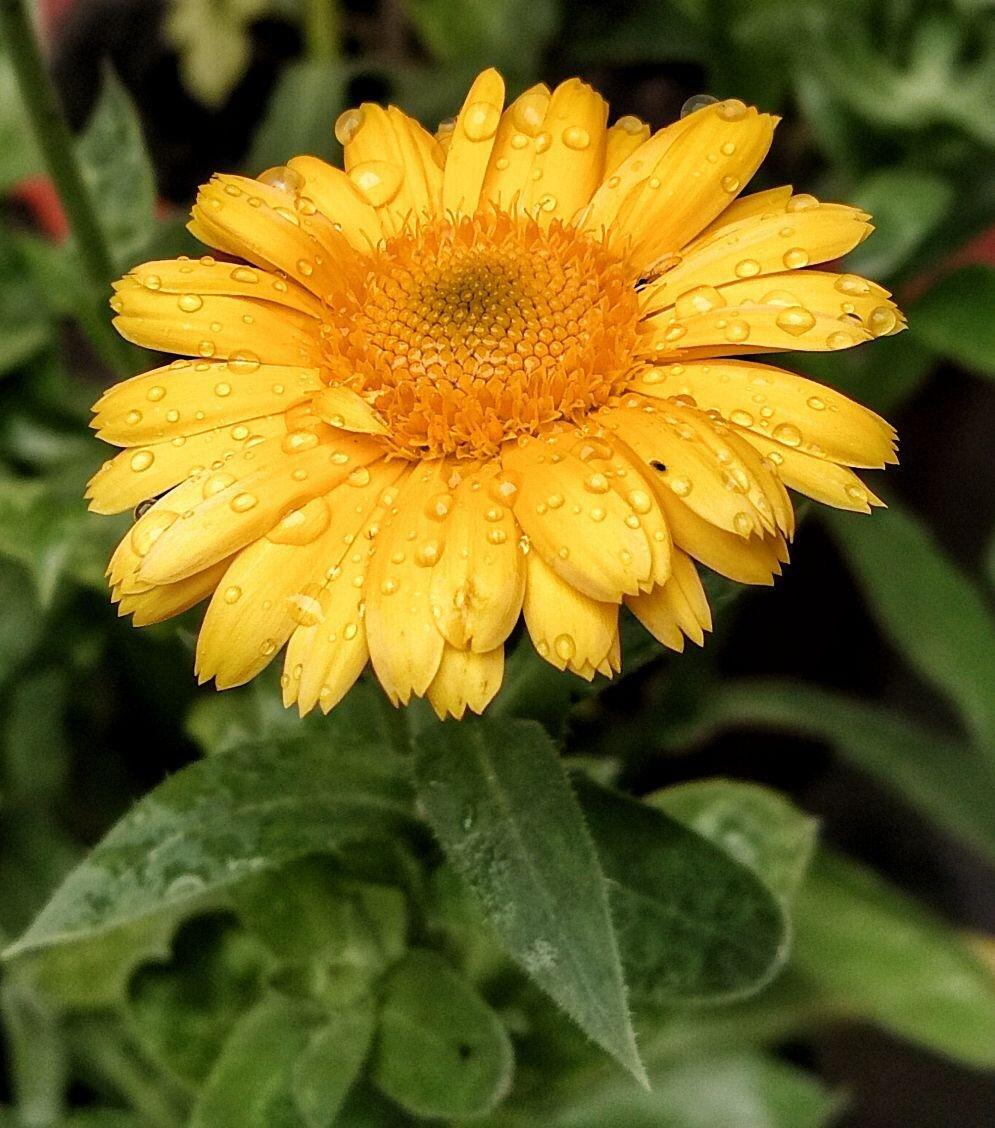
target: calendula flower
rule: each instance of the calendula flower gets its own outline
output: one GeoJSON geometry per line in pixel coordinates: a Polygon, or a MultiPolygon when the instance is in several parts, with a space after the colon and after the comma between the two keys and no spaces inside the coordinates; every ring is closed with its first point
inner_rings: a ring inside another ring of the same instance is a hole
{"type": "Polygon", "coordinates": [[[119,331],[130,340],[183,358],[112,387],[96,405],[95,429],[122,450],[90,482],[92,508],[104,514],[138,506],[137,519],[109,564],[113,597],[137,624],[155,623],[210,597],[197,648],[197,672],[222,688],[246,682],[286,646],[284,697],[303,711],[337,704],[369,662],[394,703],[426,694],[440,715],[482,711],[500,687],[504,644],[521,615],[540,656],[587,679],[620,669],[618,614],[623,602],[661,642],[680,651],[686,636],[700,644],[711,620],[695,561],[742,583],[770,583],[786,558],[794,517],[785,486],[837,507],[867,512],[879,502],[850,469],[894,462],[894,431],[884,420],[827,387],[763,362],[758,353],[848,348],[904,327],[885,289],[859,276],[809,268],[846,254],[872,230],[863,212],[781,188],[740,196],[770,146],[776,119],[732,99],[705,105],[656,133],[631,116],[609,125],[606,101],[580,80],[529,89],[504,109],[504,81],[491,69],[476,79],[457,118],[432,135],[395,107],[361,106],[338,118],[345,171],[306,155],[253,179],[219,174],[198,195],[190,228],[217,256],[147,263],[118,282],[112,303],[119,331]]]}

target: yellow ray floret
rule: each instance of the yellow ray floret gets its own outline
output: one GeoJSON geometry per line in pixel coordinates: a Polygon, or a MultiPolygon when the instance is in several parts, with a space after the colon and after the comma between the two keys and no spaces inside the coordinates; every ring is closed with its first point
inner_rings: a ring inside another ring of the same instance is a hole
{"type": "Polygon", "coordinates": [[[396,705],[424,695],[441,718],[482,712],[500,690],[507,641],[521,618],[540,657],[587,680],[620,669],[619,611],[623,603],[663,645],[678,651],[712,629],[699,566],[746,584],[770,584],[786,562],[795,522],[788,488],[839,508],[868,512],[881,502],[853,471],[895,462],[895,432],[884,420],[833,390],[757,359],[766,351],[836,351],[901,331],[906,323],[887,292],[872,281],[828,267],[870,235],[869,215],[783,187],[742,194],[771,144],[777,119],[733,99],[708,105],[657,131],[630,115],[611,123],[605,99],[580,79],[530,88],[506,106],[503,78],[487,69],[435,136],[396,108],[364,104],[335,122],[345,168],[303,155],[251,178],[219,174],[199,192],[189,228],[214,254],[139,265],[117,284],[111,304],[122,335],[176,358],[107,390],[94,407],[93,428],[119,449],[88,485],[91,508],[104,514],[136,507],[136,520],[107,567],[112,600],[139,625],[161,621],[209,599],[197,646],[196,674],[223,689],[252,679],[285,647],[282,700],[304,712],[335,707],[368,665],[396,705]]]}

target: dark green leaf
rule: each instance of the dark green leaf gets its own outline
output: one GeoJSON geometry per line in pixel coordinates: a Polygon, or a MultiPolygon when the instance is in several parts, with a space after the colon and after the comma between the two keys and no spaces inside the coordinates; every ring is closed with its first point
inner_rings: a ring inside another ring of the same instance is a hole
{"type": "Polygon", "coordinates": [[[872,1020],[902,1036],[971,1065],[989,1069],[995,1067],[995,982],[990,971],[950,928],[868,870],[843,858],[821,853],[796,900],[796,938],[793,962],[842,1013],[872,1020]]]}
{"type": "Polygon", "coordinates": [[[705,839],[653,807],[582,779],[576,780],[578,794],[610,886],[612,910],[629,988],[636,1003],[660,1005],[678,1001],[726,999],[752,993],[768,981],[787,955],[787,925],[783,909],[749,870],[705,839]]]}
{"type": "Polygon", "coordinates": [[[817,822],[779,794],[762,786],[733,780],[712,779],[686,783],[660,791],[648,800],[697,834],[713,843],[755,874],[783,904],[790,905],[810,863],[817,836],[817,822]]]}
{"type": "Polygon", "coordinates": [[[498,1018],[468,983],[437,955],[424,951],[411,953],[391,974],[385,986],[373,1069],[375,1080],[386,1095],[417,1116],[448,1118],[476,1116],[491,1110],[505,1094],[511,1084],[513,1057],[510,1041],[498,1018]]]}
{"type": "Polygon", "coordinates": [[[938,548],[929,532],[911,515],[894,506],[865,522],[830,510],[824,515],[853,568],[879,624],[914,668],[949,696],[958,707],[968,728],[995,753],[995,694],[992,690],[992,656],[995,652],[995,621],[976,587],[938,548]]]}
{"type": "Polygon", "coordinates": [[[156,186],[139,120],[134,105],[112,71],[106,70],[103,91],[78,145],[78,155],[81,169],[116,264],[122,270],[136,264],[153,233],[156,186]]]}
{"type": "Polygon", "coordinates": [[[408,787],[382,768],[382,749],[352,746],[345,750],[289,740],[233,749],[184,768],[143,798],[117,825],[69,877],[9,955],[87,938],[175,907],[198,904],[250,874],[316,851],[331,850],[343,843],[401,833],[413,825],[408,787]]]}
{"type": "Polygon", "coordinates": [[[452,864],[473,888],[489,921],[514,957],[542,989],[548,992],[592,1039],[641,1079],[643,1075],[628,1015],[625,988],[609,910],[607,886],[582,815],[547,735],[537,724],[521,721],[482,721],[438,725],[421,733],[416,741],[415,772],[420,801],[452,864]]]}
{"type": "Polygon", "coordinates": [[[339,1124],[339,1112],[358,1076],[369,1051],[375,1027],[375,1015],[371,1000],[367,999],[353,1002],[348,1009],[326,1012],[324,1024],[313,1033],[294,1065],[292,1079],[292,1090],[296,1105],[308,1128],[333,1128],[339,1124]]]}
{"type": "Polygon", "coordinates": [[[320,1024],[320,1013],[309,1003],[271,994],[246,1014],[235,1027],[201,1090],[190,1120],[190,1128],[304,1128],[305,1122],[295,1106],[293,1095],[294,1067],[320,1024]]]}
{"type": "Polygon", "coordinates": [[[825,741],[856,766],[874,776],[885,787],[896,790],[938,824],[965,838],[995,860],[995,823],[992,818],[991,797],[995,792],[995,773],[990,762],[979,750],[905,719],[901,715],[813,686],[785,681],[751,680],[715,688],[688,739],[701,739],[712,729],[755,725],[786,730],[825,741]]]}
{"type": "Polygon", "coordinates": [[[28,361],[46,345],[54,332],[54,325],[43,297],[26,267],[22,251],[0,230],[0,376],[10,373],[28,361]]]}
{"type": "Polygon", "coordinates": [[[974,372],[995,378],[995,325],[991,312],[995,305],[995,267],[978,264],[965,267],[947,276],[929,290],[915,305],[910,314],[910,330],[931,348],[974,372]]]}

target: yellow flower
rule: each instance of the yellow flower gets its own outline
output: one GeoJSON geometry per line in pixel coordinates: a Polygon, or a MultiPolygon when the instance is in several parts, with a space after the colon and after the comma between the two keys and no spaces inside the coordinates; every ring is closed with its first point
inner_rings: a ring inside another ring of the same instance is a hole
{"type": "Polygon", "coordinates": [[[221,256],[147,263],[119,282],[112,302],[119,331],[131,341],[185,358],[112,387],[96,405],[95,429],[122,450],[90,482],[92,508],[104,514],[138,506],[138,518],[109,564],[113,597],[138,625],[160,621],[210,597],[196,652],[198,677],[226,688],[250,680],[286,645],[284,701],[329,710],[370,662],[392,702],[426,694],[440,715],[482,711],[500,687],[505,642],[521,615],[541,657],[586,678],[619,670],[618,608],[624,602],[661,642],[680,651],[686,636],[700,644],[711,620],[694,560],[742,583],[770,583],[786,558],[794,518],[785,486],[837,507],[867,512],[879,502],[850,469],[895,462],[893,428],[836,392],[779,368],[730,356],[849,347],[904,327],[884,289],[856,275],[807,268],[846,254],[871,231],[865,213],[781,188],[739,196],[768,150],[776,120],[733,99],[708,105],[655,133],[632,116],[608,126],[606,101],[579,79],[530,89],[504,109],[504,81],[491,69],[477,78],[457,118],[433,136],[396,108],[364,105],[338,118],[346,171],[304,156],[257,179],[219,174],[198,194],[190,229],[221,256]]]}

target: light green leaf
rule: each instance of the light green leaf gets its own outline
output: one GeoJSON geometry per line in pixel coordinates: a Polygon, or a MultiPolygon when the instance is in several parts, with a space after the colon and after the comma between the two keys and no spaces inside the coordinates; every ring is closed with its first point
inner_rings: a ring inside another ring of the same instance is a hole
{"type": "Polygon", "coordinates": [[[820,853],[796,900],[794,964],[817,986],[817,990],[843,1014],[871,1020],[901,1036],[978,1068],[995,1068],[995,978],[961,939],[947,926],[870,871],[841,857],[820,853]]]}
{"type": "Polygon", "coordinates": [[[305,1000],[294,1000],[273,994],[265,998],[243,1017],[233,1030],[199,1094],[190,1121],[190,1128],[304,1128],[305,1122],[295,1106],[292,1093],[295,1065],[321,1022],[320,1011],[305,1000]]]}
{"type": "Polygon", "coordinates": [[[976,587],[939,549],[928,530],[912,515],[895,506],[867,521],[830,511],[823,516],[839,542],[864,591],[873,615],[907,661],[957,705],[967,726],[986,747],[995,752],[995,694],[992,683],[992,656],[995,652],[995,621],[976,587]]]}
{"type": "Polygon", "coordinates": [[[727,727],[760,726],[797,733],[824,741],[854,765],[874,776],[883,786],[897,791],[940,825],[961,836],[995,860],[995,822],[992,818],[991,796],[995,793],[995,770],[981,751],[881,708],[824,689],[795,682],[753,679],[714,687],[702,714],[685,736],[698,741],[710,731],[727,727]]]}
{"type": "Polygon", "coordinates": [[[888,277],[901,269],[927,237],[942,221],[954,204],[955,189],[952,183],[938,175],[913,169],[884,168],[876,171],[852,191],[850,202],[870,213],[875,230],[869,239],[851,252],[846,261],[848,270],[875,278],[888,277]]]}
{"type": "Polygon", "coordinates": [[[995,267],[978,264],[964,267],[948,275],[926,293],[915,305],[910,314],[910,330],[928,346],[973,372],[995,378],[995,322],[991,316],[995,304],[995,267]]]}
{"type": "Polygon", "coordinates": [[[759,785],[726,779],[710,779],[681,784],[656,793],[647,800],[699,835],[713,843],[755,874],[784,905],[790,906],[810,863],[817,836],[818,822],[800,810],[780,794],[759,785]]]}
{"type": "Polygon", "coordinates": [[[163,28],[164,37],[177,51],[180,57],[180,73],[183,83],[192,95],[213,109],[222,105],[249,65],[251,49],[248,26],[270,6],[269,0],[176,0],[169,8],[163,28]]]}
{"type": "Polygon", "coordinates": [[[539,726],[529,721],[481,721],[435,725],[416,738],[415,774],[420,803],[454,867],[472,887],[486,915],[512,956],[596,1043],[613,1055],[640,1080],[644,1076],[630,1023],[618,950],[609,910],[607,886],[582,815],[549,739],[539,726]]]}
{"type": "Polygon", "coordinates": [[[447,1118],[478,1116],[493,1109],[510,1088],[514,1059],[510,1041],[497,1016],[471,987],[448,963],[432,952],[414,951],[390,975],[384,988],[373,1073],[376,1083],[387,1096],[416,1116],[447,1118]]]}
{"type": "MultiPolygon", "coordinates": [[[[783,908],[749,870],[702,837],[653,807],[582,779],[576,780],[578,795],[609,883],[612,910],[627,980],[635,1003],[661,1005],[682,1001],[714,1001],[752,994],[768,981],[787,956],[787,924],[783,908]]],[[[715,821],[727,830],[729,807],[715,821]]]]}
{"type": "Polygon", "coordinates": [[[298,1110],[308,1128],[335,1128],[339,1123],[338,1115],[349,1092],[359,1075],[370,1048],[375,1028],[375,1014],[371,999],[353,1002],[349,1008],[326,1013],[324,1024],[315,1031],[294,1064],[292,1075],[292,1092],[298,1110]]]}
{"type": "Polygon", "coordinates": [[[237,1019],[260,996],[263,976],[270,961],[261,946],[226,917],[212,916],[191,920],[177,933],[170,960],[143,965],[131,979],[127,1005],[128,1021],[151,1056],[179,1080],[195,1088],[204,1080],[237,1019]]]}
{"type": "Polygon", "coordinates": [[[341,66],[333,60],[305,60],[289,64],[282,73],[265,115],[255,135],[250,155],[246,163],[250,175],[254,176],[272,166],[283,165],[292,157],[303,154],[313,155],[332,161],[341,155],[341,148],[334,136],[333,125],[344,106],[344,97],[347,75],[341,66]]]}
{"type": "Polygon", "coordinates": [[[115,262],[123,270],[134,265],[154,234],[156,186],[139,119],[133,103],[113,72],[107,69],[101,96],[78,143],[78,156],[82,173],[115,262]]]}
{"type": "Polygon", "coordinates": [[[126,814],[80,866],[71,873],[23,937],[7,952],[9,956],[95,936],[168,910],[200,904],[250,874],[307,854],[361,839],[388,837],[412,829],[413,817],[407,785],[382,768],[383,750],[358,746],[337,749],[304,739],[235,748],[189,766],[159,785],[126,814]]]}
{"type": "Polygon", "coordinates": [[[830,1123],[840,1104],[816,1078],[795,1067],[759,1053],[745,1052],[718,1056],[697,1054],[682,1062],[669,1064],[651,1072],[651,1092],[641,1092],[610,1078],[582,1089],[560,1104],[543,1103],[535,1112],[500,1113],[479,1123],[479,1128],[819,1128],[830,1123]]]}

